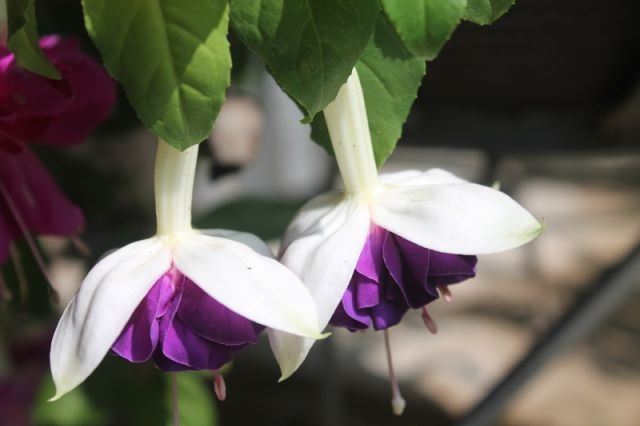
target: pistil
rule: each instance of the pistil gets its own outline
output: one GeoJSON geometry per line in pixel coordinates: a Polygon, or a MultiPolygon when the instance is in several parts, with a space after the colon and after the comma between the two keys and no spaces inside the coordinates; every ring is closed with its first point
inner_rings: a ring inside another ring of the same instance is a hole
{"type": "Polygon", "coordinates": [[[406,406],[406,402],[402,396],[400,390],[398,381],[394,370],[391,351],[389,335],[388,329],[384,329],[384,336],[388,368],[388,373],[392,394],[391,402],[393,413],[398,416],[402,414],[406,406]]]}

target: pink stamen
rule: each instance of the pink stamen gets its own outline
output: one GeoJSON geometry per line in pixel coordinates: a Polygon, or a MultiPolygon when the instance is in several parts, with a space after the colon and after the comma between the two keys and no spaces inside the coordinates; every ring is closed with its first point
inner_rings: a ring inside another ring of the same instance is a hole
{"type": "Polygon", "coordinates": [[[218,370],[213,370],[214,378],[214,391],[216,396],[219,401],[224,401],[226,398],[226,384],[224,378],[222,374],[220,374],[218,370]]]}
{"type": "Polygon", "coordinates": [[[2,184],[0,184],[0,192],[3,196],[8,207],[23,235],[32,253],[41,272],[49,284],[50,287],[53,288],[44,259],[34,239],[24,221],[17,207],[2,184]]]}
{"type": "Polygon", "coordinates": [[[446,285],[439,285],[437,287],[443,298],[447,303],[451,303],[453,300],[453,296],[448,286],[446,285]]]}
{"type": "Polygon", "coordinates": [[[91,249],[87,243],[78,236],[77,235],[73,235],[69,238],[73,245],[79,253],[88,258],[91,254],[91,249]]]}
{"type": "Polygon", "coordinates": [[[172,391],[172,400],[173,422],[173,426],[179,426],[180,422],[179,417],[178,394],[177,381],[177,373],[171,373],[172,391]]]}
{"type": "Polygon", "coordinates": [[[385,346],[387,358],[389,381],[390,381],[392,396],[391,402],[393,413],[398,416],[402,414],[406,406],[406,402],[402,396],[400,390],[398,381],[394,370],[391,351],[388,329],[384,329],[384,334],[385,346]]]}
{"type": "Polygon", "coordinates": [[[422,307],[422,318],[424,323],[426,327],[432,334],[436,334],[438,330],[436,323],[430,315],[426,307],[422,307]]]}

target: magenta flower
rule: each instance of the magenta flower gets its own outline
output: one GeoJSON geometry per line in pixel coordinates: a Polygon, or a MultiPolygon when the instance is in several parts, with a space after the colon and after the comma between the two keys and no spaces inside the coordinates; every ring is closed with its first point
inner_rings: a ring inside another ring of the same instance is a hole
{"type": "Polygon", "coordinates": [[[107,119],[115,102],[115,84],[100,64],[82,52],[76,40],[57,36],[47,36],[40,39],[40,45],[44,53],[61,74],[62,80],[51,80],[18,67],[14,55],[5,47],[0,46],[0,134],[18,141],[63,145],[79,143],[88,137],[98,125],[107,119]]]}
{"type": "Polygon", "coordinates": [[[57,36],[46,36],[39,41],[45,54],[61,74],[62,80],[51,80],[18,67],[14,56],[6,47],[0,46],[0,263],[6,261],[11,242],[25,236],[40,263],[39,257],[31,240],[30,233],[61,236],[73,234],[80,229],[84,221],[81,211],[66,198],[27,146],[29,142],[62,145],[80,143],[101,123],[108,117],[115,101],[115,83],[97,62],[82,52],[77,41],[57,36]]]}

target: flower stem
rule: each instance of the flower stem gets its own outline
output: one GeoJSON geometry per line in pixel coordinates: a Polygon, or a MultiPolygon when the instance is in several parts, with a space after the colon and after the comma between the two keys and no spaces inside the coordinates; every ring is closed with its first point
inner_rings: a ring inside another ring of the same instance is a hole
{"type": "Polygon", "coordinates": [[[373,190],[378,184],[378,173],[374,155],[362,89],[355,67],[351,75],[339,91],[334,101],[324,109],[324,113],[334,152],[344,183],[346,192],[351,194],[373,190]]]}
{"type": "Polygon", "coordinates": [[[182,152],[172,147],[163,141],[159,139],[156,157],[155,170],[155,188],[157,231],[158,235],[166,235],[179,232],[191,230],[191,210],[193,186],[198,149],[198,145],[189,148],[182,152]]]}

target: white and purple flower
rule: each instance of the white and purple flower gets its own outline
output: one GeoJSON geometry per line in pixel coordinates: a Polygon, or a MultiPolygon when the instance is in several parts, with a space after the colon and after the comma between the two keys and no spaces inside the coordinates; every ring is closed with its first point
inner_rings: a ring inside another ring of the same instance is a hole
{"type": "Polygon", "coordinates": [[[198,231],[191,228],[191,200],[198,146],[179,152],[160,140],[156,160],[155,182],[158,229],[154,237],[132,243],[104,257],[88,274],[74,298],[64,311],[53,338],[50,357],[52,374],[56,387],[55,400],[71,390],[87,378],[110,350],[134,363],[152,359],[159,368],[166,371],[193,369],[215,370],[230,360],[234,352],[255,341],[264,326],[310,338],[321,338],[313,300],[299,279],[289,270],[274,259],[268,247],[252,234],[221,230],[198,231]]]}
{"type": "MultiPolygon", "coordinates": [[[[284,236],[280,257],[281,261],[302,279],[316,302],[320,330],[331,323],[354,331],[371,327],[377,330],[384,330],[398,323],[409,308],[421,308],[439,297],[438,290],[449,300],[450,294],[447,286],[475,275],[476,255],[501,251],[517,247],[535,238],[542,230],[541,224],[527,211],[507,195],[491,188],[467,182],[443,170],[435,169],[423,172],[413,170],[379,176],[374,157],[362,91],[356,70],[324,111],[335,155],[344,183],[344,191],[325,193],[309,201],[294,218],[284,236]]],[[[289,376],[302,364],[314,341],[270,329],[270,342],[280,366],[283,379],[289,376]]],[[[401,412],[404,405],[394,383],[394,411],[401,412]]],[[[434,331],[435,325],[424,309],[423,316],[428,327],[434,331]]]]}

